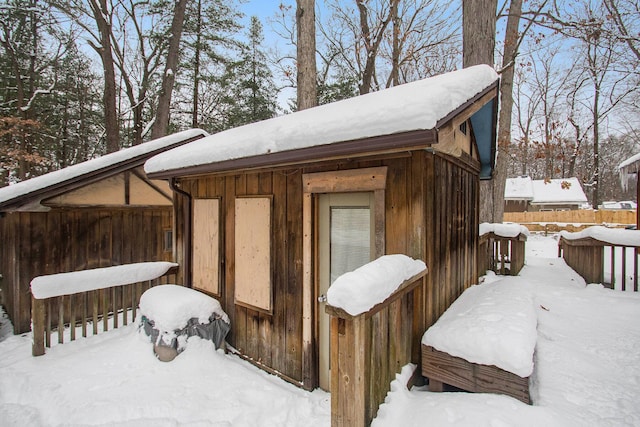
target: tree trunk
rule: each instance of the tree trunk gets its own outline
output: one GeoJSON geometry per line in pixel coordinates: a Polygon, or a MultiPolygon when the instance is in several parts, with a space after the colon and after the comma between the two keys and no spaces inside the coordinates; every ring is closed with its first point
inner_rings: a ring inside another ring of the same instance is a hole
{"type": "Polygon", "coordinates": [[[106,145],[107,153],[118,151],[120,147],[120,140],[119,123],[117,113],[115,69],[110,38],[111,34],[111,22],[108,22],[106,18],[108,16],[106,0],[90,0],[89,3],[97,25],[100,39],[100,45],[97,49],[102,61],[104,78],[104,89],[103,98],[105,118],[105,125],[106,145]]]}
{"type": "MultiPolygon", "coordinates": [[[[464,0],[463,5],[463,66],[468,67],[480,64],[486,64],[494,66],[494,57],[496,26],[496,20],[497,0],[464,0]]],[[[485,180],[480,182],[480,209],[479,218],[481,222],[493,222],[493,192],[494,180],[485,180]]]]}
{"type": "Polygon", "coordinates": [[[197,7],[196,39],[195,45],[194,60],[193,94],[192,107],[192,128],[199,128],[199,93],[200,71],[201,40],[202,14],[202,7],[201,0],[198,0],[197,7]]]}
{"type": "Polygon", "coordinates": [[[506,182],[509,157],[509,149],[511,141],[511,122],[513,106],[513,84],[515,68],[515,61],[518,53],[517,49],[519,36],[518,32],[522,7],[522,0],[511,0],[505,36],[500,93],[500,105],[498,133],[498,145],[496,165],[493,178],[493,209],[492,222],[503,222],[504,206],[504,193],[506,182]]]}
{"type": "Polygon", "coordinates": [[[392,38],[392,68],[390,78],[391,82],[391,86],[396,86],[400,85],[399,72],[400,43],[399,39],[401,19],[398,15],[398,8],[399,0],[391,0],[392,31],[393,31],[392,38]]]}
{"type": "Polygon", "coordinates": [[[297,28],[297,105],[298,111],[317,106],[316,67],[315,11],[315,0],[297,0],[296,20],[297,28]]]}
{"type": "Polygon", "coordinates": [[[151,138],[155,139],[166,135],[169,123],[169,116],[172,94],[176,76],[180,50],[179,51],[184,22],[187,0],[178,0],[175,4],[174,13],[170,31],[170,39],[165,70],[162,83],[162,87],[159,94],[156,115],[151,134],[151,138]]]}

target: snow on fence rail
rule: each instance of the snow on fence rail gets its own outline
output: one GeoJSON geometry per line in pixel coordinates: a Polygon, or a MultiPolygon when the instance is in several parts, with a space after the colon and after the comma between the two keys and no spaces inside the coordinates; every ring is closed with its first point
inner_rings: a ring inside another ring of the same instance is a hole
{"type": "Polygon", "coordinates": [[[613,289],[638,291],[638,271],[639,265],[638,252],[640,248],[640,230],[612,229],[600,226],[594,226],[579,232],[570,233],[565,231],[561,232],[558,244],[558,257],[562,256],[567,264],[583,277],[587,283],[600,283],[613,289]]]}
{"type": "Polygon", "coordinates": [[[102,320],[102,331],[109,330],[109,319],[111,318],[113,328],[118,328],[121,316],[123,326],[135,319],[137,307],[142,293],[153,286],[175,280],[178,264],[167,262],[145,262],[42,276],[38,276],[31,281],[32,303],[33,356],[43,355],[46,347],[51,347],[51,331],[57,328],[58,343],[63,343],[65,324],[70,327],[70,341],[76,340],[76,327],[80,326],[83,338],[87,336],[87,325],[91,323],[93,336],[99,332],[99,321],[102,320]]]}

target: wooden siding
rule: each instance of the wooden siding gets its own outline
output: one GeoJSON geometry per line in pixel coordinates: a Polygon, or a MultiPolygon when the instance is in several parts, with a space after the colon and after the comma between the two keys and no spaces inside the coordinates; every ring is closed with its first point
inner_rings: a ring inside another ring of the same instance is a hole
{"type": "Polygon", "coordinates": [[[3,303],[17,334],[29,331],[31,320],[31,305],[30,282],[35,276],[144,261],[172,261],[172,252],[163,250],[163,230],[172,228],[172,209],[168,207],[141,209],[99,209],[83,208],[71,210],[57,209],[47,212],[22,212],[8,213],[0,219],[0,233],[3,243],[0,249],[0,272],[3,276],[3,303]]]}
{"type": "MultiPolygon", "coordinates": [[[[385,253],[402,253],[425,261],[430,269],[423,286],[419,287],[413,294],[383,310],[378,317],[380,322],[392,322],[403,312],[412,312],[415,334],[412,341],[419,342],[421,333],[436,320],[467,287],[476,281],[478,177],[478,169],[446,155],[421,150],[383,158],[341,160],[278,170],[212,175],[180,179],[179,187],[194,198],[220,197],[223,241],[221,255],[223,262],[220,301],[231,319],[232,330],[227,339],[230,345],[251,361],[305,388],[316,387],[317,372],[304,372],[303,352],[303,193],[302,174],[384,166],[388,168],[385,195],[385,253]],[[235,233],[234,209],[236,196],[271,196],[273,201],[272,235],[273,283],[273,305],[271,314],[236,305],[234,301],[235,247],[233,237],[235,233]]],[[[381,368],[388,371],[390,378],[402,368],[399,364],[405,355],[397,355],[381,368]]],[[[178,245],[184,242],[185,224],[176,230],[178,245]]],[[[413,346],[412,360],[417,363],[420,359],[420,346],[413,346]]],[[[403,338],[389,335],[386,342],[392,343],[403,338]]],[[[182,200],[177,209],[183,209],[182,200]]]]}

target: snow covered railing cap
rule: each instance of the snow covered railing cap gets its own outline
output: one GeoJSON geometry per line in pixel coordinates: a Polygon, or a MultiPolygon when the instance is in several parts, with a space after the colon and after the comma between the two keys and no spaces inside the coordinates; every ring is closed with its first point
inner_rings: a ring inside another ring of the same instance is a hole
{"type": "Polygon", "coordinates": [[[143,262],[110,267],[100,268],[48,275],[35,277],[30,284],[33,297],[37,299],[42,299],[107,288],[151,280],[161,277],[174,267],[178,267],[178,264],[170,262],[143,262]]]}
{"type": "Polygon", "coordinates": [[[578,232],[569,232],[565,230],[560,232],[560,237],[566,241],[572,241],[586,239],[592,239],[602,243],[617,246],[640,247],[640,230],[613,229],[602,226],[592,226],[578,232]]]}
{"type": "Polygon", "coordinates": [[[327,292],[327,313],[340,317],[353,317],[364,313],[371,315],[378,311],[376,307],[381,308],[419,285],[418,279],[427,274],[427,266],[423,261],[414,259],[401,254],[383,256],[351,272],[346,273],[337,278],[327,292]]]}
{"type": "Polygon", "coordinates": [[[487,234],[492,233],[499,237],[512,238],[516,237],[520,235],[528,236],[530,235],[529,231],[526,227],[519,224],[488,223],[481,223],[479,226],[479,235],[481,236],[487,234]]]}

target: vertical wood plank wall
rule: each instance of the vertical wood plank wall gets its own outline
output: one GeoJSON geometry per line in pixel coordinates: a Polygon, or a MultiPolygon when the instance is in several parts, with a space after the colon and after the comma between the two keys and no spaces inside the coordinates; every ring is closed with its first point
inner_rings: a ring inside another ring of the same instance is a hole
{"type": "MultiPolygon", "coordinates": [[[[378,315],[375,321],[381,324],[394,322],[404,313],[412,313],[416,331],[430,326],[464,289],[476,281],[477,230],[478,172],[448,157],[424,151],[417,151],[400,157],[372,160],[345,160],[278,170],[225,175],[213,175],[181,180],[181,187],[194,198],[221,197],[222,255],[224,261],[220,300],[231,319],[232,329],[227,338],[230,344],[248,358],[307,388],[318,386],[302,382],[318,376],[313,372],[303,372],[302,324],[303,236],[302,205],[303,201],[302,174],[327,171],[382,166],[388,166],[386,197],[386,254],[401,253],[426,261],[429,271],[422,287],[409,296],[397,301],[378,315]],[[234,229],[234,200],[236,196],[269,195],[273,197],[272,227],[273,239],[273,313],[267,314],[236,305],[234,301],[234,229]]],[[[381,328],[391,332],[376,337],[375,346],[393,345],[398,352],[386,361],[372,359],[370,366],[383,370],[375,375],[388,384],[400,369],[402,360],[407,360],[406,352],[411,352],[410,359],[416,362],[420,361],[420,346],[407,345],[407,339],[419,343],[421,332],[412,337],[393,336],[394,328],[381,328]]],[[[178,227],[176,240],[182,242],[182,229],[178,227]]],[[[378,401],[385,398],[381,391],[378,401]]],[[[382,391],[387,387],[375,387],[382,391]]]]}
{"type": "Polygon", "coordinates": [[[47,212],[22,212],[8,213],[0,219],[0,235],[2,239],[0,250],[0,272],[3,276],[3,303],[17,334],[29,331],[31,320],[31,305],[30,282],[35,276],[136,262],[153,261],[172,261],[172,252],[163,250],[163,230],[172,228],[172,207],[165,208],[117,209],[97,208],[57,209],[47,212]]]}

